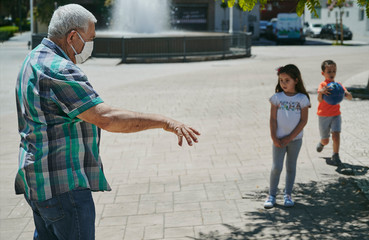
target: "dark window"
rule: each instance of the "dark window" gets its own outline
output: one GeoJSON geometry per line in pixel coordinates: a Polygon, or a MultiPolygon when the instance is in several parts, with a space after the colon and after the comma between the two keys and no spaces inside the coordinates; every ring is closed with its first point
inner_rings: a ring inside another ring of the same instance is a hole
{"type": "Polygon", "coordinates": [[[364,19],[364,15],[365,17],[364,13],[364,9],[359,9],[359,21],[363,21],[364,19]]]}

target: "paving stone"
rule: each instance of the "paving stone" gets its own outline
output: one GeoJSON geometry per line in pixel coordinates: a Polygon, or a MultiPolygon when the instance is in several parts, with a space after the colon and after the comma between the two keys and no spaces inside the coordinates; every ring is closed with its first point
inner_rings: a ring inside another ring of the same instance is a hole
{"type": "Polygon", "coordinates": [[[175,227],[171,228],[165,228],[165,239],[174,238],[183,238],[194,237],[194,232],[193,227],[175,227]]]}
{"type": "Polygon", "coordinates": [[[188,212],[183,212],[165,213],[165,228],[176,227],[183,227],[194,226],[203,224],[201,215],[200,211],[186,211],[188,212]]]}

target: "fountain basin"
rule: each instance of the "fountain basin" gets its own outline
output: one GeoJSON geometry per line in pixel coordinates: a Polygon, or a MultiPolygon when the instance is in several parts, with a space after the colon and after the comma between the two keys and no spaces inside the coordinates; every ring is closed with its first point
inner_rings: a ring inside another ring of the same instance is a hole
{"type": "Polygon", "coordinates": [[[95,39],[93,56],[98,57],[117,57],[122,58],[122,62],[161,62],[184,61],[193,61],[219,59],[239,57],[247,57],[251,56],[251,34],[247,33],[238,33],[234,34],[207,32],[183,32],[175,31],[173,32],[166,32],[155,34],[137,34],[106,32],[98,32],[95,39]]]}
{"type": "MultiPolygon", "coordinates": [[[[94,49],[92,55],[94,57],[121,58],[123,63],[171,62],[176,62],[199,61],[212,60],[247,57],[251,57],[251,33],[245,33],[243,32],[230,34],[226,33],[202,32],[168,32],[157,34],[132,34],[111,32],[97,32],[94,42],[94,49]]],[[[47,34],[32,34],[32,48],[36,47],[47,34]]]]}

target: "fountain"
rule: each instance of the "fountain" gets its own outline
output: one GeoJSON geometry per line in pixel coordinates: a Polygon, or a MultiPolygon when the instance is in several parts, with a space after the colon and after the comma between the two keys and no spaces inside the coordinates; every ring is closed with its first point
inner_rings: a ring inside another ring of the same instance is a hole
{"type": "Polygon", "coordinates": [[[169,4],[168,0],[137,0],[133,1],[129,0],[118,0],[113,10],[112,25],[111,30],[113,31],[129,33],[157,33],[169,31],[170,27],[169,24],[170,20],[169,11],[169,4]]]}
{"type": "MultiPolygon", "coordinates": [[[[104,57],[121,58],[123,62],[160,62],[193,61],[210,60],[251,56],[251,34],[247,33],[233,33],[185,31],[171,30],[171,22],[181,22],[186,23],[199,20],[192,18],[190,13],[183,14],[175,17],[169,14],[178,7],[172,8],[171,0],[116,0],[113,9],[111,28],[107,31],[97,31],[94,46],[93,57],[104,57]]],[[[32,48],[36,47],[47,34],[45,33],[32,34],[32,48]]],[[[200,21],[206,25],[208,20],[205,16],[200,21]]],[[[196,10],[197,7],[191,7],[196,10]]]]}
{"type": "Polygon", "coordinates": [[[175,31],[170,29],[171,18],[170,13],[171,5],[170,0],[116,0],[114,5],[111,26],[109,31],[97,31],[97,36],[95,40],[93,56],[98,57],[117,57],[122,58],[122,62],[151,62],[156,61],[160,62],[179,61],[201,60],[225,58],[229,55],[232,56],[238,55],[247,56],[251,55],[251,38],[246,34],[239,35],[231,35],[227,33],[201,32],[175,31]],[[241,49],[241,54],[234,54],[234,49],[241,49]],[[237,36],[237,47],[234,47],[234,38],[237,36]]]}

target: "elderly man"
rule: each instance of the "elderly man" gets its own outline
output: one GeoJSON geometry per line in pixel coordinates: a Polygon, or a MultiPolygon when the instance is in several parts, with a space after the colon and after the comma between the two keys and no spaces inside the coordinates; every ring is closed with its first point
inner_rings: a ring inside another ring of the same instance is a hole
{"type": "Polygon", "coordinates": [[[87,77],[76,64],[84,61],[91,55],[95,33],[96,18],[87,10],[78,4],[70,4],[59,8],[54,12],[48,28],[48,37],[26,57],[18,77],[16,89],[16,96],[19,130],[21,138],[19,153],[19,169],[16,176],[15,189],[17,194],[23,194],[33,211],[35,227],[34,239],[94,239],[95,231],[95,209],[92,197],[91,191],[110,191],[111,189],[105,178],[99,154],[100,129],[123,133],[136,132],[148,129],[159,128],[172,132],[178,136],[178,144],[182,145],[183,136],[190,146],[197,141],[198,131],[177,121],[160,115],[139,113],[121,109],[115,109],[104,103],[88,81],[87,77]]]}

